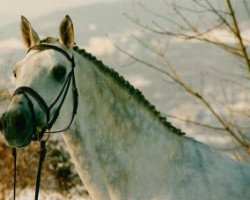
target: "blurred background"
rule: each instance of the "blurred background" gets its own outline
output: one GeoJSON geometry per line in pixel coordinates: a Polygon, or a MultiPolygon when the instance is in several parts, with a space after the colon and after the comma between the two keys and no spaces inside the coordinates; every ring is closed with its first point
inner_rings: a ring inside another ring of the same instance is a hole
{"type": "MultiPolygon", "coordinates": [[[[141,90],[147,99],[171,122],[177,127],[182,129],[187,135],[225,152],[234,159],[250,162],[250,67],[249,53],[250,31],[250,2],[246,0],[72,0],[36,1],[26,0],[20,1],[8,0],[2,0],[0,10],[0,115],[6,108],[14,88],[12,70],[14,64],[26,54],[26,50],[22,44],[19,31],[20,16],[24,15],[31,23],[41,38],[49,36],[58,37],[58,26],[66,14],[70,15],[74,24],[76,43],[79,47],[84,48],[110,67],[115,69],[137,88],[141,90]]],[[[59,133],[48,145],[48,153],[42,177],[41,199],[88,199],[88,193],[84,188],[64,147],[59,133]]],[[[18,151],[18,199],[33,199],[34,181],[38,157],[38,144],[34,143],[29,147],[18,151]]],[[[0,146],[0,199],[12,199],[12,160],[11,151],[1,139],[0,146]]]]}

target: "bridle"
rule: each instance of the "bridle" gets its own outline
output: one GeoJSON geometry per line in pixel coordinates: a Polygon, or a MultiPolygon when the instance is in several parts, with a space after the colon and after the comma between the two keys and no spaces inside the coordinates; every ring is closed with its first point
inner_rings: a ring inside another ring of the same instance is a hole
{"type": "MultiPolygon", "coordinates": [[[[28,50],[28,54],[32,50],[44,51],[50,49],[57,51],[64,55],[71,64],[71,70],[68,74],[66,78],[62,88],[59,93],[56,97],[54,101],[49,106],[45,101],[42,96],[38,94],[35,90],[29,87],[25,86],[18,87],[14,92],[13,97],[17,95],[24,95],[28,103],[28,106],[31,113],[31,117],[33,122],[32,125],[32,141],[40,141],[40,156],[37,174],[35,196],[35,200],[38,200],[41,173],[42,165],[46,155],[46,140],[42,140],[45,133],[53,133],[66,131],[71,125],[77,112],[78,104],[78,91],[76,86],[75,73],[74,74],[75,63],[74,56],[71,57],[66,51],[59,47],[47,44],[42,43],[32,47],[28,50]],[[62,107],[64,103],[68,93],[71,84],[72,86],[73,102],[73,106],[72,115],[70,120],[67,126],[61,130],[51,131],[51,129],[55,123],[59,116],[62,107]],[[36,117],[33,103],[31,98],[36,101],[39,106],[43,111],[46,117],[46,124],[42,127],[40,131],[37,132],[36,125],[36,117]],[[54,114],[55,115],[51,116],[51,110],[55,108],[54,114]]],[[[16,190],[16,154],[17,156],[16,148],[13,148],[14,168],[14,200],[16,195],[15,188],[16,190]]]]}
{"type": "MultiPolygon", "coordinates": [[[[32,50],[44,51],[45,50],[52,49],[57,51],[61,53],[70,61],[71,65],[71,71],[69,72],[62,88],[58,95],[50,106],[47,105],[47,104],[41,96],[33,89],[29,87],[23,86],[17,88],[14,93],[13,96],[23,94],[28,101],[28,104],[33,118],[35,118],[33,103],[29,97],[30,96],[36,101],[45,114],[46,116],[46,124],[42,127],[41,131],[37,134],[35,129],[33,135],[33,140],[40,140],[43,136],[46,131],[51,129],[58,117],[62,106],[64,102],[68,92],[70,84],[72,81],[73,103],[73,110],[71,119],[68,125],[68,126],[61,130],[50,132],[53,133],[58,132],[62,132],[68,129],[71,125],[76,114],[78,105],[78,94],[76,84],[74,71],[75,65],[74,56],[71,57],[66,51],[59,47],[47,44],[40,44],[32,47],[28,50],[28,52],[32,50]],[[55,109],[55,113],[51,118],[51,110],[59,103],[58,107],[55,109]]],[[[31,119],[35,122],[37,120],[35,119],[31,119]]]]}

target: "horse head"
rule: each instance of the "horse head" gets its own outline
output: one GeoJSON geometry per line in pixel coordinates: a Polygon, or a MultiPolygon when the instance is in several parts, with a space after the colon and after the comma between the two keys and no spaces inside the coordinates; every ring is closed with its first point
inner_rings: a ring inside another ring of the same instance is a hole
{"type": "Polygon", "coordinates": [[[54,123],[49,126],[51,126],[55,123],[56,119],[54,117],[58,111],[58,106],[62,103],[61,99],[64,98],[63,103],[63,107],[67,107],[64,105],[72,104],[72,95],[68,95],[65,92],[65,88],[70,87],[70,77],[72,80],[72,68],[73,62],[71,59],[73,54],[74,36],[73,25],[71,19],[67,15],[60,24],[59,33],[59,39],[50,37],[43,40],[41,40],[36,32],[26,18],[22,16],[20,26],[23,43],[28,50],[27,55],[15,65],[13,72],[15,78],[16,90],[6,112],[1,116],[0,123],[0,129],[8,145],[15,147],[23,147],[29,145],[32,140],[39,131],[49,129],[48,125],[50,120],[54,120],[54,123]]]}

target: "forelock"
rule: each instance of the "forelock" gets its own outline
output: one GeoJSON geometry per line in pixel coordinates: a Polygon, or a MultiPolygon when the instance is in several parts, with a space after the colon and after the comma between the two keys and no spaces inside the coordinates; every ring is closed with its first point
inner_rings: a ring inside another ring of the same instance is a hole
{"type": "Polygon", "coordinates": [[[59,42],[59,39],[58,38],[48,37],[40,41],[40,43],[44,43],[51,44],[59,42]]]}

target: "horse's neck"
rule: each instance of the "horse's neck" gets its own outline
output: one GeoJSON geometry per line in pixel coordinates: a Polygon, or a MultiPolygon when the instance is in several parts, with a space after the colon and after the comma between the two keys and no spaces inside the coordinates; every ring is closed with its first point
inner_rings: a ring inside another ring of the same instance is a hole
{"type": "MultiPolygon", "coordinates": [[[[126,88],[123,86],[111,75],[102,71],[90,61],[81,59],[79,65],[83,66],[76,71],[76,77],[79,94],[79,107],[77,117],[72,128],[72,134],[65,134],[65,139],[80,174],[86,183],[88,175],[88,168],[99,167],[106,172],[109,176],[113,176],[111,181],[116,182],[116,178],[126,174],[129,169],[123,170],[124,166],[139,160],[138,165],[143,163],[147,164],[148,160],[145,156],[155,158],[159,158],[158,154],[162,154],[162,152],[171,152],[164,155],[164,163],[169,155],[170,158],[174,153],[178,136],[168,130],[155,114],[134,95],[126,88]],[[109,174],[109,170],[113,170],[112,175],[109,174]]],[[[163,162],[162,158],[154,162],[163,162]]],[[[95,169],[96,176],[98,176],[98,170],[95,169]]],[[[125,177],[118,180],[126,180],[125,177]]],[[[123,184],[120,182],[115,185],[123,184]]],[[[134,164],[133,168],[138,164],[134,164]]],[[[97,179],[102,179],[101,176],[97,179]]]]}
{"type": "Polygon", "coordinates": [[[119,140],[123,140],[127,137],[127,142],[133,142],[128,139],[134,139],[135,136],[143,135],[150,138],[153,134],[153,137],[160,137],[157,135],[164,135],[161,137],[173,138],[175,134],[170,132],[159,119],[159,117],[138,97],[130,91],[117,80],[118,78],[113,76],[108,72],[104,72],[91,61],[80,58],[80,63],[78,64],[82,66],[77,74],[77,80],[79,92],[79,107],[78,116],[76,121],[81,125],[81,131],[84,131],[83,135],[86,137],[100,137],[104,135],[115,137],[119,140]]]}

